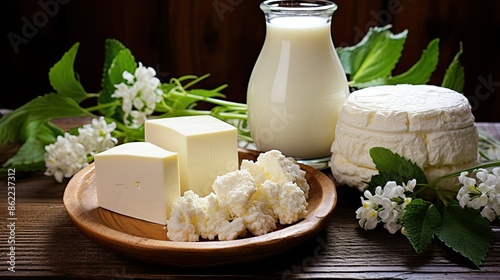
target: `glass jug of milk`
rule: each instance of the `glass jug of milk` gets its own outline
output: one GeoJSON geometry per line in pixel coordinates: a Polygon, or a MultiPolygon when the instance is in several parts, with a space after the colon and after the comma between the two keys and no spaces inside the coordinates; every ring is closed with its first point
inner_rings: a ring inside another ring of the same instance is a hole
{"type": "Polygon", "coordinates": [[[253,139],[258,150],[263,151],[278,149],[285,155],[301,160],[314,162],[329,161],[331,153],[330,149],[335,137],[335,129],[339,111],[349,93],[347,79],[334,47],[331,36],[331,20],[333,12],[337,9],[336,4],[324,0],[308,1],[304,0],[282,1],[271,0],[261,3],[260,8],[264,12],[266,21],[266,35],[263,47],[252,72],[249,82],[247,94],[248,120],[253,139]]]}

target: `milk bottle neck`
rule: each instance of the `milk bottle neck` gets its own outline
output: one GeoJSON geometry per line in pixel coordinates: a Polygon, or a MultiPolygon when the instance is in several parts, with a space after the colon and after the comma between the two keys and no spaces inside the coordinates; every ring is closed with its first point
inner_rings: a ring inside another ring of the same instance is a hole
{"type": "Polygon", "coordinates": [[[330,1],[322,0],[310,1],[312,0],[269,0],[261,3],[260,8],[264,12],[267,24],[281,25],[304,26],[310,26],[330,24],[332,16],[337,8],[336,4],[330,1]]]}

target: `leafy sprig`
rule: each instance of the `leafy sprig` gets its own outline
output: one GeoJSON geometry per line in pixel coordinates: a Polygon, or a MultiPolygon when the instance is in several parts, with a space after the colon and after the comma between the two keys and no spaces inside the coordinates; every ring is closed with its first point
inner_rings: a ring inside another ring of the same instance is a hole
{"type": "MultiPolygon", "coordinates": [[[[355,89],[381,85],[410,84],[426,84],[436,69],[439,59],[439,38],[435,38],[429,43],[419,59],[413,66],[403,73],[394,76],[392,73],[398,62],[401,56],[408,33],[407,29],[397,35],[391,32],[391,25],[387,25],[383,27],[372,27],[358,44],[349,47],[337,48],[338,55],[345,71],[349,76],[349,86],[355,89]]],[[[461,92],[463,89],[463,81],[464,75],[463,68],[460,64],[460,58],[462,50],[460,45],[460,50],[450,64],[445,74],[441,86],[446,87],[461,92]]]]}
{"type": "MultiPolygon", "coordinates": [[[[75,43],[49,71],[49,82],[55,91],[34,99],[10,113],[0,119],[0,146],[14,142],[22,143],[16,154],[3,164],[2,169],[15,168],[19,171],[43,171],[45,167],[44,158],[45,146],[55,142],[57,135],[61,135],[65,132],[53,123],[54,119],[79,116],[88,116],[93,117],[104,116],[107,121],[116,123],[116,129],[112,134],[123,142],[140,141],[144,140],[144,127],[133,128],[126,126],[123,122],[123,113],[120,100],[111,96],[115,90],[115,85],[124,82],[123,72],[127,71],[132,74],[138,66],[130,50],[118,41],[113,39],[108,39],[105,43],[105,59],[102,76],[102,87],[99,93],[88,93],[78,79],[74,69],[74,63],[80,43],[75,43]],[[88,107],[82,106],[84,100],[95,98],[97,105],[88,107]]],[[[246,104],[237,103],[223,100],[226,96],[220,92],[227,87],[223,85],[213,89],[204,89],[194,88],[198,83],[209,76],[208,74],[200,77],[189,75],[177,78],[173,78],[159,87],[163,92],[161,101],[158,105],[152,118],[161,117],[170,117],[192,115],[211,115],[235,125],[239,130],[240,138],[251,141],[250,133],[246,126],[246,104]],[[211,110],[200,110],[196,107],[200,101],[214,105],[211,110]]]]}
{"type": "Polygon", "coordinates": [[[376,186],[383,186],[390,181],[394,181],[400,184],[417,178],[417,188],[409,197],[413,198],[404,208],[401,221],[405,234],[417,253],[421,252],[428,248],[432,241],[436,238],[458,253],[467,258],[475,265],[479,267],[487,254],[493,241],[493,233],[489,222],[475,209],[460,206],[456,198],[457,191],[453,192],[454,196],[449,196],[449,187],[443,187],[437,184],[445,179],[457,177],[464,171],[468,172],[487,167],[500,166],[500,161],[486,163],[463,170],[444,175],[428,183],[423,171],[419,166],[407,159],[385,148],[375,147],[370,150],[370,155],[380,174],[373,176],[368,184],[367,190],[373,193],[376,186]],[[436,194],[437,200],[425,198],[418,195],[424,190],[431,190],[436,194]]]}

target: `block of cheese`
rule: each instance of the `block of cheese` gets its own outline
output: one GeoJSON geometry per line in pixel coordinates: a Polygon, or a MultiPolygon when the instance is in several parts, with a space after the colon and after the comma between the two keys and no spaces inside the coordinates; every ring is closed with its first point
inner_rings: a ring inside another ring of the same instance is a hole
{"type": "Polygon", "coordinates": [[[149,120],[145,122],[145,140],[165,149],[179,153],[181,193],[191,190],[200,196],[207,196],[212,190],[212,184],[218,176],[238,169],[238,148],[237,129],[233,126],[212,116],[186,116],[182,117],[178,117],[149,120]]]}
{"type": "Polygon", "coordinates": [[[150,143],[142,142],[133,142],[122,144],[95,155],[94,159],[95,165],[97,197],[99,206],[114,212],[135,218],[159,224],[166,224],[171,210],[171,206],[180,196],[180,179],[177,153],[168,151],[150,143]]]}
{"type": "Polygon", "coordinates": [[[365,88],[351,93],[341,109],[336,129],[335,139],[332,145],[332,158],[330,164],[334,177],[339,183],[348,185],[362,190],[366,185],[361,181],[369,181],[372,176],[378,173],[369,154],[369,150],[373,147],[384,147],[417,163],[424,171],[429,180],[451,172],[457,171],[477,164],[478,156],[478,138],[477,131],[469,102],[462,94],[446,88],[429,85],[393,85],[365,88]]]}

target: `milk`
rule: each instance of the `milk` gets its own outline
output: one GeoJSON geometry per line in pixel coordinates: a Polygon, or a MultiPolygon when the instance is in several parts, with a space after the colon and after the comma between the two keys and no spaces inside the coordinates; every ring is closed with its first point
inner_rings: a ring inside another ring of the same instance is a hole
{"type": "Polygon", "coordinates": [[[307,159],[325,157],[331,154],[330,149],[335,136],[335,128],[340,108],[346,99],[349,92],[346,76],[340,63],[332,42],[330,30],[330,22],[320,18],[295,16],[293,17],[277,17],[268,21],[265,41],[249,81],[247,97],[249,123],[253,138],[258,149],[262,151],[277,149],[287,156],[307,159]]]}

